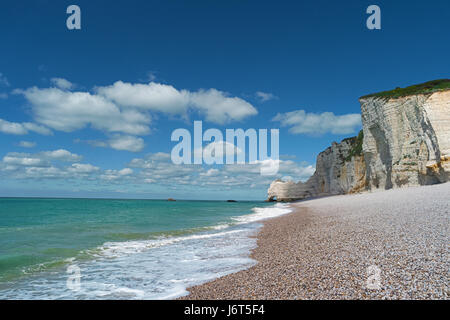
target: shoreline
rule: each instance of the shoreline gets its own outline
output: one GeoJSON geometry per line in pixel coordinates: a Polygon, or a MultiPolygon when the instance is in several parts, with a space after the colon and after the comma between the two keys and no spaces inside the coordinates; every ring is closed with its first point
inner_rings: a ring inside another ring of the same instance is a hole
{"type": "Polygon", "coordinates": [[[177,298],[182,300],[201,299],[213,300],[218,299],[385,299],[448,299],[448,276],[449,264],[447,243],[449,242],[448,227],[450,211],[450,203],[447,199],[450,189],[450,183],[431,186],[390,190],[381,192],[329,197],[291,203],[292,213],[262,221],[263,225],[257,235],[257,247],[251,251],[250,257],[258,263],[247,269],[221,277],[206,283],[187,288],[189,295],[177,298]]]}
{"type": "MultiPolygon", "coordinates": [[[[175,299],[177,300],[186,300],[205,299],[209,300],[222,299],[260,299],[256,297],[250,298],[247,297],[243,298],[232,297],[234,298],[229,298],[211,297],[207,298],[203,295],[208,294],[208,295],[213,291],[217,291],[213,288],[217,285],[229,287],[230,291],[237,289],[235,285],[232,285],[232,281],[249,277],[252,272],[262,264],[264,264],[266,256],[264,248],[266,247],[266,243],[264,243],[265,233],[271,233],[274,231],[270,231],[273,226],[270,222],[277,224],[282,218],[286,218],[293,215],[298,214],[299,209],[294,207],[290,202],[289,207],[292,211],[284,215],[270,218],[259,222],[263,224],[263,225],[256,234],[250,237],[257,238],[257,246],[250,251],[249,257],[257,262],[255,265],[243,270],[239,271],[217,278],[202,284],[191,286],[186,289],[190,294],[175,299]]],[[[227,294],[232,294],[232,292],[228,292],[227,294]]],[[[248,291],[245,287],[244,291],[248,291]]]]}
{"type": "Polygon", "coordinates": [[[10,260],[17,265],[0,271],[0,299],[134,299],[159,300],[174,299],[186,294],[185,288],[214,279],[218,276],[245,269],[257,262],[248,258],[250,250],[256,247],[256,238],[252,237],[262,225],[258,222],[262,217],[275,216],[291,211],[282,206],[263,205],[259,202],[228,204],[224,202],[179,202],[175,205],[164,202],[152,203],[107,201],[99,206],[93,203],[80,206],[80,200],[46,200],[42,210],[35,209],[36,218],[47,213],[50,206],[54,210],[53,220],[41,220],[30,229],[14,225],[15,210],[29,213],[35,202],[8,200],[2,211],[11,213],[3,215],[3,221],[9,233],[4,232],[0,242],[4,244],[16,239],[23,241],[32,238],[37,250],[22,251],[13,244],[6,252],[12,254],[3,259],[7,267],[10,260]],[[79,270],[80,278],[80,290],[73,290],[67,285],[68,269],[79,270]],[[80,230],[79,224],[86,223],[84,211],[90,212],[90,231],[88,239],[73,230],[80,230]],[[77,222],[59,227],[58,222],[69,216],[77,222]],[[125,217],[130,220],[116,226],[117,217],[125,217]],[[6,210],[12,201],[14,205],[11,210],[6,210]],[[70,250],[65,239],[70,239],[70,250]],[[34,256],[35,261],[30,261],[29,256],[34,256]],[[22,253],[17,260],[18,252],[22,253]]]}

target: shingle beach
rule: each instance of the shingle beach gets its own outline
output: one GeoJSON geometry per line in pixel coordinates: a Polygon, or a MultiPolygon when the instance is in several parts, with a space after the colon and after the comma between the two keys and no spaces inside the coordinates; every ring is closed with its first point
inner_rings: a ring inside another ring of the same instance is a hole
{"type": "Polygon", "coordinates": [[[450,183],[437,185],[405,188],[372,193],[337,196],[292,203],[293,213],[266,221],[257,236],[259,245],[250,256],[259,262],[251,268],[188,289],[191,294],[180,299],[448,299],[449,267],[450,183]]]}

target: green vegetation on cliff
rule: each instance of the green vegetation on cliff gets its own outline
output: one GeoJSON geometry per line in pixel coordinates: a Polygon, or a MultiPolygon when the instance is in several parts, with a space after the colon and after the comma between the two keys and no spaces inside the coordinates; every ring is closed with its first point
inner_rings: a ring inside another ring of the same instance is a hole
{"type": "Polygon", "coordinates": [[[430,81],[420,84],[410,86],[403,88],[398,87],[393,90],[370,94],[360,98],[378,97],[391,98],[397,98],[411,95],[432,93],[437,91],[450,90],[450,79],[439,79],[430,81]]]}
{"type": "Polygon", "coordinates": [[[353,145],[353,146],[346,158],[344,159],[346,162],[351,160],[353,156],[358,156],[362,155],[362,148],[364,133],[363,135],[363,130],[361,130],[358,135],[359,136],[351,138],[349,139],[353,139],[356,141],[352,141],[353,145]]]}

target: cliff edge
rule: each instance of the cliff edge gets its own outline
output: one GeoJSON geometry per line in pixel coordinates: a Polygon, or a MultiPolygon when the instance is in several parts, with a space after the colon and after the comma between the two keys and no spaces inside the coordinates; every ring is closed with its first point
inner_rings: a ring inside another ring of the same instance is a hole
{"type": "Polygon", "coordinates": [[[278,180],[272,182],[268,191],[268,199],[272,201],[291,201],[316,196],[332,195],[431,184],[446,182],[450,180],[450,79],[443,79],[403,88],[368,95],[360,98],[362,122],[363,129],[357,137],[345,139],[339,143],[333,142],[331,146],[317,156],[316,171],[306,183],[278,180]]]}

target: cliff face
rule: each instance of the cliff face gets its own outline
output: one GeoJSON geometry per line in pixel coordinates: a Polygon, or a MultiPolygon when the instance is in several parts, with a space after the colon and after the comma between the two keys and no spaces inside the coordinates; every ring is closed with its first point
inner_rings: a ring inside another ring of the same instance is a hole
{"type": "Polygon", "coordinates": [[[313,177],[305,183],[299,182],[295,183],[292,181],[288,181],[276,180],[272,182],[268,190],[268,201],[279,201],[288,202],[311,197],[316,195],[314,193],[310,193],[313,191],[313,186],[310,182],[313,177]]]}
{"type": "Polygon", "coordinates": [[[334,142],[331,146],[317,156],[316,173],[305,183],[284,182],[277,180],[272,183],[268,191],[269,200],[290,201],[316,196],[342,194],[372,190],[431,184],[450,181],[450,90],[444,89],[439,91],[391,97],[384,95],[373,95],[360,98],[363,129],[363,133],[357,137],[345,139],[339,144],[334,142]]]}
{"type": "Polygon", "coordinates": [[[363,148],[365,157],[368,189],[387,189],[405,186],[415,186],[449,181],[450,165],[450,90],[425,95],[421,94],[393,99],[388,99],[377,97],[360,98],[364,135],[363,148]]]}
{"type": "Polygon", "coordinates": [[[333,142],[332,146],[319,154],[317,158],[316,167],[316,171],[312,177],[305,183],[300,182],[296,183],[291,181],[285,182],[278,180],[272,182],[268,191],[269,200],[284,201],[291,201],[315,196],[332,195],[354,192],[357,192],[365,188],[365,175],[366,171],[364,157],[361,153],[362,139],[362,133],[361,136],[345,139],[340,143],[333,142]]]}
{"type": "Polygon", "coordinates": [[[331,147],[320,153],[317,158],[316,165],[316,171],[314,175],[315,195],[333,195],[359,191],[365,185],[365,166],[364,157],[361,153],[362,135],[355,137],[345,139],[339,143],[333,142],[331,147]],[[359,152],[355,150],[359,148],[359,152]]]}

